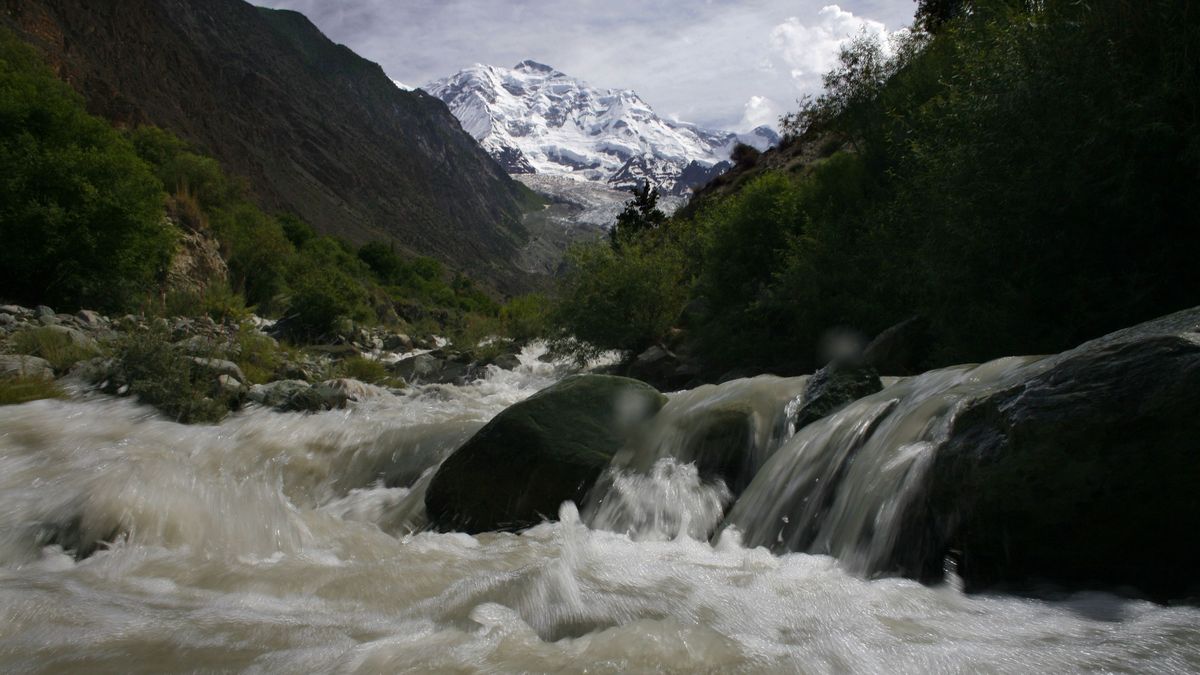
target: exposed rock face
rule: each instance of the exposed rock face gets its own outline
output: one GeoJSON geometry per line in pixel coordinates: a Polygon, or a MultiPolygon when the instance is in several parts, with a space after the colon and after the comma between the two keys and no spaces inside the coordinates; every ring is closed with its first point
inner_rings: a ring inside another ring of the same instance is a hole
{"type": "Polygon", "coordinates": [[[228,266],[222,257],[216,240],[202,233],[179,228],[178,243],[167,273],[167,290],[197,295],[202,294],[210,285],[228,279],[228,266]]]}
{"type": "Polygon", "coordinates": [[[630,433],[665,404],[666,398],[648,385],[628,378],[583,374],[565,380],[500,413],[440,466],[426,493],[426,506],[430,522],[439,529],[474,533],[497,530],[520,530],[556,516],[563,501],[574,500],[578,505],[630,433]]]}
{"type": "Polygon", "coordinates": [[[926,574],[937,575],[942,551],[952,551],[961,558],[959,572],[969,589],[1040,579],[1070,586],[1132,586],[1160,598],[1178,597],[1195,589],[1195,571],[1200,564],[1200,421],[1200,307],[1119,332],[1029,366],[1029,376],[1013,386],[969,402],[956,418],[932,468],[926,521],[935,547],[927,562],[926,574]]]}
{"type": "Polygon", "coordinates": [[[441,102],[421,92],[399,90],[379,66],[330,41],[299,13],[257,8],[241,0],[129,0],[115,3],[77,0],[5,0],[0,19],[42,50],[67,80],[86,97],[90,110],[122,124],[150,123],[175,132],[217,158],[231,173],[245,177],[264,208],[297,213],[323,233],[340,235],[358,243],[370,240],[392,241],[409,250],[437,257],[503,288],[520,286],[525,279],[511,261],[525,234],[520,222],[523,191],[465,132],[441,102]]]}

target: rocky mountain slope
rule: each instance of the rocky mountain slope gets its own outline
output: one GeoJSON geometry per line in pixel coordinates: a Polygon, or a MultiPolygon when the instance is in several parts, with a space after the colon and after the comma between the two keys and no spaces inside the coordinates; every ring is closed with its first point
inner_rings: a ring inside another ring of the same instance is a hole
{"type": "Polygon", "coordinates": [[[240,0],[124,0],[120,3],[79,0],[3,0],[0,20],[43,51],[62,76],[86,97],[90,110],[122,124],[152,124],[172,130],[221,162],[229,172],[245,177],[254,196],[267,209],[297,213],[321,231],[358,242],[389,240],[409,251],[434,256],[503,288],[521,287],[526,276],[510,260],[527,237],[520,218],[531,193],[512,180],[464,131],[442,103],[428,94],[399,90],[379,66],[330,41],[299,13],[256,8],[240,0]]]}
{"type": "Polygon", "coordinates": [[[625,190],[648,179],[667,194],[684,195],[722,171],[733,148],[739,141],[763,150],[779,141],[774,131],[763,126],[747,134],[713,130],[662,118],[632,90],[596,89],[551,67],[527,60],[512,69],[477,64],[452,76],[426,85],[424,89],[445,102],[466,128],[512,175],[534,173],[576,177],[625,190]]]}

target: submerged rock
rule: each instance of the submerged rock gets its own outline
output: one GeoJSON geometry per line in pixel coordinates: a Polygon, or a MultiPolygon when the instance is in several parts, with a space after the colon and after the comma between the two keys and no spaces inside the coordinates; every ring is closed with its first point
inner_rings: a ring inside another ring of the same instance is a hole
{"type": "Polygon", "coordinates": [[[942,553],[951,552],[959,558],[958,572],[969,589],[1042,579],[1070,586],[1132,586],[1160,598],[1177,597],[1196,588],[1195,571],[1200,568],[1200,384],[1200,312],[1198,308],[1115,333],[1027,367],[1027,375],[1016,384],[968,401],[955,417],[931,470],[924,534],[909,533],[910,539],[932,541],[925,570],[930,577],[940,573],[942,553]]]}
{"type": "Polygon", "coordinates": [[[631,432],[665,405],[666,397],[648,385],[632,379],[598,375],[580,375],[566,379],[501,412],[441,465],[428,489],[425,502],[430,523],[442,531],[455,530],[471,533],[499,530],[519,530],[553,518],[564,501],[580,502],[631,432]]]}
{"type": "Polygon", "coordinates": [[[798,430],[840,409],[854,401],[882,390],[882,384],[878,375],[874,368],[836,360],[815,373],[807,385],[801,399],[794,426],[798,430]]]}

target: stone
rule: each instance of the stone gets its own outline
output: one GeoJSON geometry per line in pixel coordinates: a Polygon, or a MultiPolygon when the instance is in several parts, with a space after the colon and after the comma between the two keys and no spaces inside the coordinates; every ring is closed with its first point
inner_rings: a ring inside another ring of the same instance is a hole
{"type": "Polygon", "coordinates": [[[42,358],[23,355],[0,355],[0,376],[11,377],[39,377],[45,379],[54,379],[54,371],[50,363],[42,358]]]}
{"type": "Polygon", "coordinates": [[[105,328],[108,324],[108,320],[97,312],[90,310],[81,310],[75,314],[76,321],[82,326],[95,330],[105,328]]]}
{"type": "Polygon", "coordinates": [[[193,364],[200,369],[210,375],[215,379],[223,375],[227,375],[236,379],[240,382],[245,382],[247,379],[238,365],[230,361],[221,359],[196,357],[190,357],[193,364]]]}
{"type": "Polygon", "coordinates": [[[61,337],[61,338],[72,346],[86,351],[95,352],[99,352],[99,347],[95,340],[81,331],[77,329],[59,325],[47,326],[46,330],[61,337]]]}
{"type": "Polygon", "coordinates": [[[491,360],[490,364],[504,370],[517,370],[521,365],[521,360],[516,354],[502,354],[491,360]]]}
{"type": "Polygon", "coordinates": [[[310,388],[310,383],[301,380],[289,379],[272,382],[267,384],[253,385],[247,393],[248,400],[269,407],[285,406],[295,394],[310,388]]]}
{"type": "Polygon", "coordinates": [[[664,405],[667,398],[647,384],[627,378],[595,375],[577,375],[566,379],[501,412],[453,454],[437,469],[424,499],[430,521],[438,530],[474,533],[499,530],[517,531],[555,517],[564,501],[580,502],[629,436],[664,405]]]}
{"type": "Polygon", "coordinates": [[[661,345],[654,345],[639,354],[627,367],[625,374],[630,377],[648,382],[658,388],[672,391],[682,389],[695,378],[696,369],[687,365],[673,352],[661,345]]]}
{"type": "Polygon", "coordinates": [[[799,430],[820,419],[837,411],[854,401],[882,390],[882,383],[877,372],[871,367],[843,361],[836,361],[827,365],[811,377],[802,394],[794,423],[794,429],[799,430]]]}
{"type": "Polygon", "coordinates": [[[874,368],[881,374],[891,376],[903,376],[917,374],[929,355],[931,343],[930,322],[923,317],[914,316],[885,330],[874,338],[864,350],[861,359],[863,363],[874,368]]]}
{"type": "Polygon", "coordinates": [[[1015,384],[968,401],[955,416],[931,468],[920,525],[906,537],[913,542],[924,542],[924,576],[937,578],[945,555],[958,559],[958,573],[969,591],[1045,580],[1070,588],[1133,588],[1160,600],[1187,597],[1197,590],[1195,571],[1200,565],[1200,411],[1200,307],[1106,336],[1064,353],[1034,362],[1015,384]]]}
{"type": "Polygon", "coordinates": [[[383,341],[383,349],[395,352],[406,352],[410,351],[414,348],[414,344],[412,338],[405,334],[398,333],[387,335],[383,341]]]}
{"type": "Polygon", "coordinates": [[[421,354],[398,362],[389,367],[390,372],[414,384],[441,384],[460,383],[467,379],[473,371],[470,364],[440,359],[430,354],[421,354]]]}

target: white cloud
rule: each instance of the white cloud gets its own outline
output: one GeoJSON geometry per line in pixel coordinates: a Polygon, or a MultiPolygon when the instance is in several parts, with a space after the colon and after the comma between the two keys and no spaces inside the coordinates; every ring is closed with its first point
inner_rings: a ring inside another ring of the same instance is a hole
{"type": "Polygon", "coordinates": [[[836,65],[841,46],[861,33],[877,37],[886,43],[889,35],[885,25],[881,22],[857,16],[837,5],[827,5],[820,10],[815,21],[807,24],[798,17],[793,16],[773,28],[769,37],[773,55],[787,67],[792,77],[804,87],[836,65]]]}
{"type": "Polygon", "coordinates": [[[792,108],[797,97],[818,90],[822,71],[833,65],[841,42],[864,26],[877,32],[909,24],[916,6],[913,0],[840,0],[836,7],[827,0],[480,0],[252,0],[258,3],[302,11],[333,39],[380,64],[394,77],[416,85],[449,75],[475,62],[509,66],[531,57],[599,87],[633,88],[659,112],[716,128],[734,128],[753,119],[774,122],[778,113],[792,108]],[[765,101],[748,111],[745,102],[759,96],[765,101]]]}
{"type": "Polygon", "coordinates": [[[781,106],[776,102],[766,97],[754,95],[743,105],[743,115],[736,131],[748,131],[760,126],[766,126],[775,127],[782,113],[781,106]]]}

